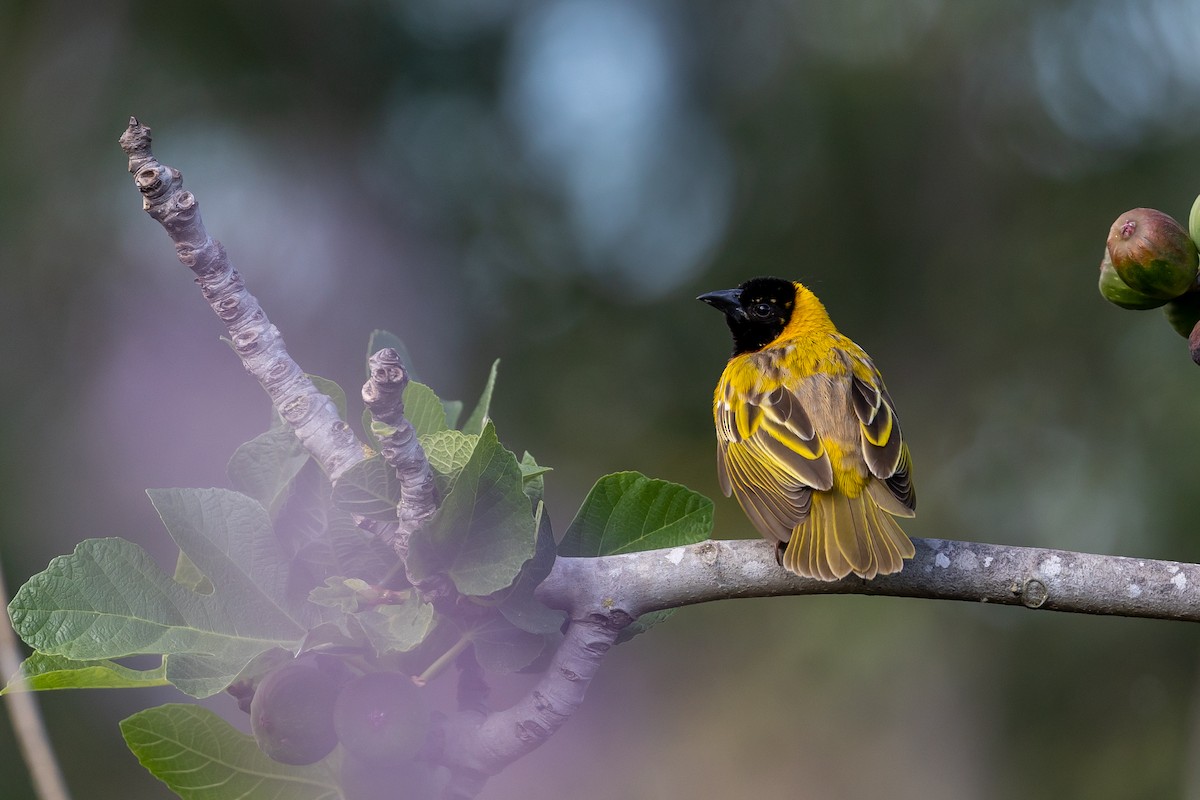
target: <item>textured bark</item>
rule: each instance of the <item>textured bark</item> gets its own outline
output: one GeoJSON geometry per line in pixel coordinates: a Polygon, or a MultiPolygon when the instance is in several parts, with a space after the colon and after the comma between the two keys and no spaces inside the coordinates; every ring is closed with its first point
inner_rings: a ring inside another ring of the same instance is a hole
{"type": "Polygon", "coordinates": [[[633,617],[652,611],[722,599],[807,594],[866,594],[991,603],[1054,611],[1200,621],[1200,565],[1057,550],[932,539],[915,539],[916,554],[900,573],[867,581],[853,576],[829,583],[792,576],[777,565],[772,545],[760,540],[708,541],[690,546],[590,559],[558,559],[548,579],[538,588],[538,596],[549,605],[577,609],[591,607],[623,611],[633,617]]]}
{"type": "Polygon", "coordinates": [[[463,711],[449,718],[439,735],[444,745],[435,760],[450,767],[455,776],[445,795],[447,800],[474,797],[488,777],[499,772],[509,764],[540,746],[568,720],[583,702],[588,686],[620,631],[631,620],[623,615],[601,612],[572,621],[548,668],[531,691],[509,709],[491,712],[463,711]]]}
{"type": "Polygon", "coordinates": [[[402,397],[409,378],[396,351],[387,347],[369,357],[370,377],[362,389],[362,398],[375,419],[392,428],[391,432],[380,437],[381,456],[395,471],[401,486],[401,502],[398,509],[398,526],[392,543],[402,560],[406,560],[409,538],[437,509],[438,499],[432,470],[413,426],[405,417],[402,397]]]}
{"type": "Polygon", "coordinates": [[[162,164],[151,154],[151,130],[132,117],[120,143],[129,160],[129,169],[143,198],[143,209],[161,224],[174,243],[179,260],[193,272],[204,296],[227,329],[232,343],[246,370],[262,384],[276,409],[293,428],[301,442],[334,481],[364,457],[363,448],[347,424],[341,420],[332,399],[321,393],[288,353],[279,331],[268,319],[257,299],[247,290],[240,274],[233,266],[220,243],[208,235],[200,215],[199,204],[192,193],[183,189],[181,171],[162,164]]]}

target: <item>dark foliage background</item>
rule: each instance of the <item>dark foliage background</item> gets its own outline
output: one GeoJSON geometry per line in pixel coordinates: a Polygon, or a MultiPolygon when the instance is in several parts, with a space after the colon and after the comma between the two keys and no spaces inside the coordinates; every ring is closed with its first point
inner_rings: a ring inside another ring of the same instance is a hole
{"type": "MultiPolygon", "coordinates": [[[[729,346],[720,318],[691,298],[765,272],[805,279],[884,370],[911,443],[922,506],[912,534],[1198,561],[1194,525],[1200,374],[1159,312],[1119,312],[1095,292],[1096,269],[1109,223],[1124,209],[1148,204],[1183,218],[1200,187],[1200,4],[1186,0],[1030,3],[923,0],[674,0],[439,0],[163,3],[0,0],[0,315],[6,324],[0,464],[0,552],[12,588],[86,536],[123,535],[174,561],[142,488],[222,485],[227,455],[266,424],[268,403],[218,338],[219,329],[158,227],[143,214],[115,140],[132,112],[156,129],[156,154],[184,171],[212,233],[223,240],[304,367],[357,391],[368,333],[386,327],[408,341],[424,379],[446,396],[475,396],[492,358],[503,359],[493,416],[507,445],[556,468],[548,481],[550,514],[562,528],[597,475],[632,468],[716,495],[708,398],[729,346]]],[[[1200,797],[1196,630],[1180,624],[1035,615],[1009,608],[842,597],[746,601],[690,609],[611,655],[582,712],[549,744],[490,784],[485,798],[880,797],[904,799],[1200,797]]],[[[168,797],[122,747],[115,720],[177,694],[60,693],[41,698],[68,779],[79,798],[168,797]]],[[[11,800],[33,796],[7,727],[0,731],[0,785],[11,800]]],[[[734,503],[718,499],[718,536],[753,535],[734,503]]]]}

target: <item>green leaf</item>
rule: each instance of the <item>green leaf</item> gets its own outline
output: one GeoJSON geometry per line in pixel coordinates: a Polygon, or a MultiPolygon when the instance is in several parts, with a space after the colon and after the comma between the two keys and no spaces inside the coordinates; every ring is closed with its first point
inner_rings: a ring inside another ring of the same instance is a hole
{"type": "MultiPolygon", "coordinates": [[[[367,355],[368,359],[381,349],[390,348],[396,351],[405,370],[411,379],[416,380],[417,376],[413,366],[411,355],[400,338],[385,330],[376,329],[372,333],[369,340],[367,355]]],[[[367,377],[370,377],[370,371],[368,366],[367,371],[367,377]]]]}
{"type": "Polygon", "coordinates": [[[173,540],[198,570],[210,580],[225,602],[237,604],[248,613],[259,613],[282,622],[290,622],[287,607],[290,559],[275,535],[264,507],[246,495],[223,489],[154,489],[146,492],[173,540]]]}
{"type": "Polygon", "coordinates": [[[233,568],[212,569],[208,574],[216,589],[211,596],[191,592],[160,571],[150,556],[140,547],[122,539],[89,539],[79,544],[71,555],[55,557],[44,571],[32,577],[15,595],[9,609],[14,628],[29,645],[44,653],[82,661],[123,657],[135,654],[181,654],[180,659],[168,658],[166,678],[195,697],[207,696],[223,689],[254,656],[273,647],[295,648],[305,633],[270,597],[257,587],[252,576],[233,568]],[[204,654],[207,678],[198,682],[199,669],[185,654],[204,654]]]}
{"type": "Polygon", "coordinates": [[[330,577],[323,586],[313,589],[310,596],[313,603],[341,612],[331,618],[330,622],[314,629],[305,644],[306,649],[319,644],[332,643],[340,645],[369,645],[379,656],[411,650],[422,642],[434,626],[434,613],[432,605],[424,602],[413,592],[404,602],[379,604],[379,590],[364,581],[353,578],[330,577]]]}
{"type": "Polygon", "coordinates": [[[537,465],[536,463],[526,463],[525,458],[533,459],[527,451],[523,456],[523,460],[519,464],[521,471],[523,480],[527,483],[531,482],[547,473],[552,472],[554,468],[537,465]]]}
{"type": "Polygon", "coordinates": [[[513,585],[487,598],[489,602],[496,602],[499,610],[508,621],[524,631],[541,634],[558,634],[567,617],[564,611],[547,607],[534,594],[537,587],[549,574],[553,566],[556,548],[548,515],[544,510],[544,504],[539,501],[535,514],[535,522],[538,532],[534,557],[526,561],[513,585]]]}
{"type": "Polygon", "coordinates": [[[524,484],[524,491],[535,507],[542,501],[544,494],[544,473],[551,472],[552,468],[540,466],[529,452],[525,451],[520,462],[520,467],[524,484]]]}
{"type": "Polygon", "coordinates": [[[463,409],[463,405],[462,401],[456,400],[443,400],[442,403],[445,413],[447,426],[451,429],[457,429],[458,425],[463,409]]]}
{"type": "Polygon", "coordinates": [[[710,538],[713,521],[713,505],[711,500],[681,485],[647,477],[635,472],[622,472],[605,476],[598,480],[584,501],[558,547],[558,555],[570,557],[592,557],[691,544],[710,538]]]}
{"type": "Polygon", "coordinates": [[[415,381],[410,381],[405,388],[402,398],[405,416],[419,436],[429,434],[448,429],[446,410],[441,401],[430,387],[415,381]]]}
{"type": "Polygon", "coordinates": [[[137,713],[121,722],[120,728],[127,745],[143,766],[183,800],[280,800],[340,800],[336,774],[327,760],[308,766],[288,766],[273,761],[262,753],[251,736],[240,733],[212,711],[188,704],[168,704],[137,713]]]}
{"type": "Polygon", "coordinates": [[[357,624],[378,655],[382,657],[387,653],[404,652],[411,650],[422,642],[434,626],[434,614],[432,605],[424,602],[414,595],[403,603],[396,605],[383,605],[351,615],[348,619],[352,624],[357,624]]]}
{"type": "Polygon", "coordinates": [[[273,514],[286,496],[288,486],[309,459],[308,453],[304,449],[292,429],[288,427],[272,429],[239,446],[225,468],[232,488],[257,500],[273,514]]]}
{"type": "Polygon", "coordinates": [[[213,586],[206,576],[181,552],[177,555],[177,561],[173,578],[176,582],[193,591],[203,594],[212,594],[213,586]]]}
{"type": "Polygon", "coordinates": [[[479,435],[468,435],[456,430],[446,430],[420,437],[420,442],[433,471],[439,497],[447,497],[462,470],[468,462],[479,440],[479,435]]]}
{"type": "Polygon", "coordinates": [[[539,634],[555,634],[560,633],[567,616],[565,611],[549,608],[536,599],[531,593],[515,593],[497,607],[506,620],[521,630],[539,634]]]}
{"type": "Polygon", "coordinates": [[[370,647],[365,634],[359,625],[350,630],[349,617],[342,615],[329,622],[322,623],[310,629],[297,653],[329,651],[344,653],[351,650],[364,653],[368,651],[370,647]]]}
{"type": "Polygon", "coordinates": [[[488,423],[458,479],[431,520],[414,534],[410,542],[408,568],[422,578],[444,571],[463,594],[478,596],[491,594],[512,584],[524,563],[534,555],[536,532],[515,455],[500,445],[493,425],[488,423]]]}
{"type": "Polygon", "coordinates": [[[380,453],[382,446],[378,434],[375,429],[376,422],[369,409],[364,409],[362,416],[362,428],[366,441],[367,446],[376,453],[380,453]]]}
{"type": "Polygon", "coordinates": [[[493,671],[509,673],[516,672],[526,667],[538,658],[546,644],[546,639],[541,635],[528,632],[514,626],[501,616],[497,615],[467,630],[465,634],[473,644],[476,657],[483,667],[493,671]]]}
{"type": "MultiPolygon", "coordinates": [[[[293,652],[279,648],[275,648],[262,652],[249,662],[239,673],[229,689],[239,686],[250,688],[257,685],[258,681],[268,673],[287,663],[294,661],[296,656],[293,652]]],[[[231,692],[234,696],[238,696],[241,692],[231,692]]]]}
{"type": "Polygon", "coordinates": [[[289,553],[293,553],[307,543],[324,539],[330,513],[332,487],[328,478],[316,461],[310,459],[294,477],[289,485],[287,494],[273,515],[273,527],[276,535],[286,546],[289,553]]]}
{"type": "Polygon", "coordinates": [[[522,674],[540,675],[546,672],[549,668],[554,655],[561,643],[563,636],[561,632],[557,631],[551,634],[543,634],[544,645],[541,653],[529,665],[517,671],[522,674]]]}
{"type": "Polygon", "coordinates": [[[498,371],[499,359],[493,362],[483,391],[474,409],[463,424],[461,430],[468,434],[481,434],[489,417],[490,404],[498,371]]]}
{"type": "Polygon", "coordinates": [[[206,696],[222,689],[256,654],[273,647],[295,647],[305,630],[289,613],[290,562],[271,530],[265,509],[253,499],[229,490],[150,490],[149,495],[180,551],[213,586],[212,594],[197,594],[164,574],[141,548],[122,539],[95,539],[82,542],[71,555],[56,558],[18,592],[9,608],[15,628],[36,650],[77,660],[109,659],[139,653],[168,654],[166,678],[194,696],[206,696]]]}
{"type": "Polygon", "coordinates": [[[310,572],[321,581],[333,576],[349,576],[377,583],[394,572],[398,562],[395,552],[381,540],[358,527],[346,512],[335,510],[330,513],[324,534],[304,545],[296,555],[309,567],[310,572]]]}
{"type": "Polygon", "coordinates": [[[355,578],[344,578],[335,576],[326,579],[324,585],[314,588],[310,593],[310,600],[319,605],[339,610],[345,613],[353,613],[359,611],[363,606],[363,599],[370,590],[370,584],[363,580],[355,578]]]}
{"type": "Polygon", "coordinates": [[[308,373],[307,377],[311,380],[318,391],[332,399],[340,417],[344,421],[348,421],[348,408],[346,392],[334,381],[308,373]]]}
{"type": "Polygon", "coordinates": [[[7,685],[0,691],[0,695],[20,691],[40,691],[65,689],[133,688],[170,685],[165,676],[165,666],[161,664],[157,668],[142,670],[131,669],[107,660],[75,661],[64,657],[35,652],[21,664],[18,674],[11,677],[7,685]]]}
{"type": "Polygon", "coordinates": [[[347,512],[378,521],[394,521],[397,517],[397,509],[401,495],[401,485],[395,472],[380,455],[357,463],[345,472],[334,487],[332,496],[335,506],[347,512]]]}

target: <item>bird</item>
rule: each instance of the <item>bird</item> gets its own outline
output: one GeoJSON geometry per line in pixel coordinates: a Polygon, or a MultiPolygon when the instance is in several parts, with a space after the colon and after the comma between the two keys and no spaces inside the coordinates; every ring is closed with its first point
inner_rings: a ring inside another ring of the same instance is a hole
{"type": "Polygon", "coordinates": [[[915,516],[916,502],[910,455],[891,399],[879,371],[865,351],[837,329],[819,298],[802,283],[775,277],[757,277],[730,289],[701,294],[697,299],[723,312],[733,339],[733,352],[716,385],[713,402],[719,484],[725,496],[733,494],[752,524],[767,541],[775,543],[778,563],[793,574],[823,581],[839,580],[852,573],[866,580],[900,571],[916,549],[894,518],[915,516]]]}

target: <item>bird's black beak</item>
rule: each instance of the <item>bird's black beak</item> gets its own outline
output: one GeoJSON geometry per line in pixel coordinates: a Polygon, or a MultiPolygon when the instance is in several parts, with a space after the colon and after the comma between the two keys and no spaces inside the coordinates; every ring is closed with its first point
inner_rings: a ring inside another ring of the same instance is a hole
{"type": "Polygon", "coordinates": [[[696,299],[708,304],[729,316],[744,317],[744,313],[740,304],[742,290],[736,288],[711,292],[700,295],[696,299]]]}

